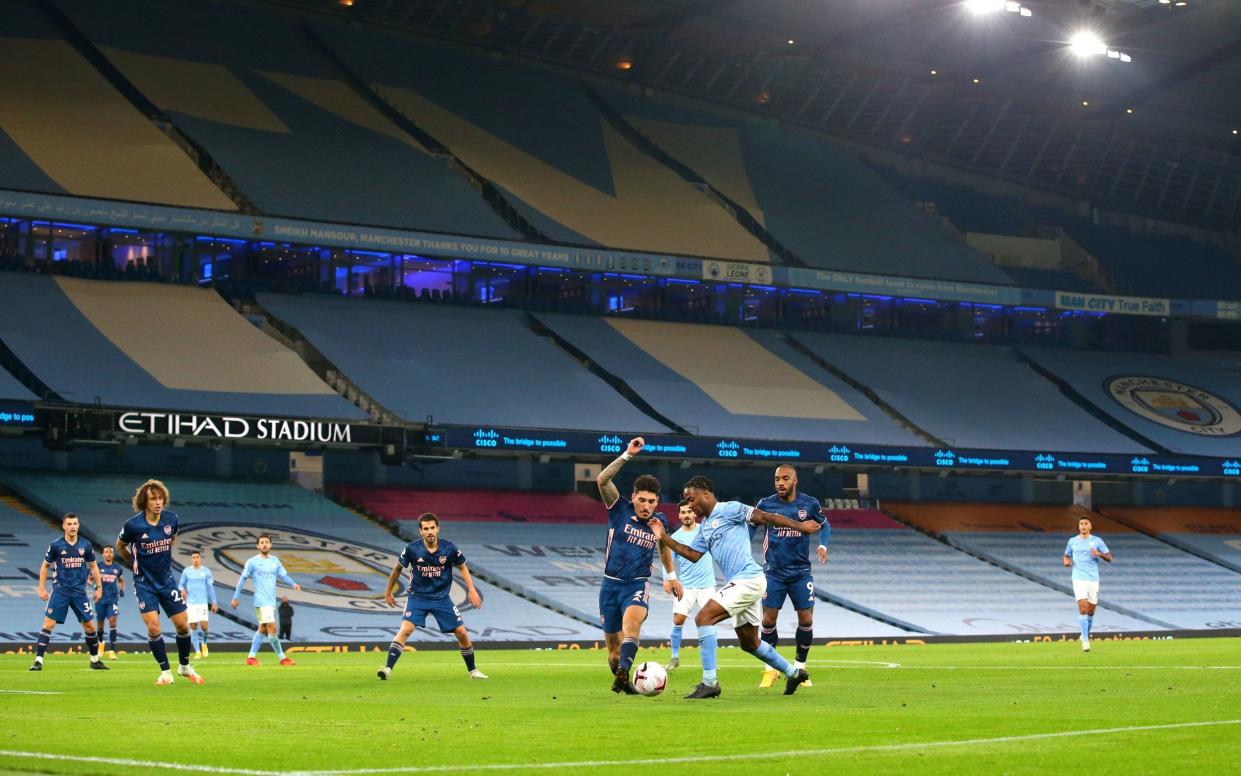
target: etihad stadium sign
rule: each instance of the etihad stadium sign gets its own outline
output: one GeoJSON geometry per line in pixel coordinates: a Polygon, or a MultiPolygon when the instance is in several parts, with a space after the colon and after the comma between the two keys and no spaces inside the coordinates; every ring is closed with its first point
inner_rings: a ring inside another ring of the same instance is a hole
{"type": "Polygon", "coordinates": [[[365,443],[354,438],[354,424],[328,421],[161,412],[135,412],[123,412],[117,419],[117,427],[122,432],[135,435],[164,435],[168,436],[319,444],[350,444],[365,443]]]}

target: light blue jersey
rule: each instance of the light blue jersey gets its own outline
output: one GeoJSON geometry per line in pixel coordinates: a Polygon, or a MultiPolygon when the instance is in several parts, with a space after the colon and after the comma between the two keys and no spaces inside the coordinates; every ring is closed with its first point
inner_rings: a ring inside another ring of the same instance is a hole
{"type": "Polygon", "coordinates": [[[206,567],[196,568],[191,567],[184,568],[179,580],[178,587],[186,592],[186,603],[190,605],[217,605],[217,601],[212,572],[206,567]]]}
{"type": "MultiPolygon", "coordinates": [[[[677,575],[683,586],[688,589],[715,588],[715,573],[711,556],[709,552],[696,562],[692,562],[674,553],[677,575]]],[[[673,539],[688,546],[692,545],[694,538],[701,530],[696,527],[694,531],[682,527],[672,534],[673,539]]]]}
{"type": "Polygon", "coordinates": [[[254,578],[254,597],[253,604],[256,608],[277,606],[276,584],[278,579],[291,587],[295,583],[276,556],[270,554],[265,558],[260,555],[255,555],[246,562],[233,596],[234,599],[239,599],[247,578],[254,578]]]}
{"type": "Polygon", "coordinates": [[[754,509],[737,501],[718,502],[711,514],[704,518],[690,546],[695,551],[710,552],[727,582],[763,576],[763,570],[753,557],[749,532],[747,525],[754,509]]]}
{"type": "Polygon", "coordinates": [[[1084,581],[1099,581],[1099,559],[1091,556],[1090,551],[1093,547],[1098,553],[1103,554],[1110,552],[1102,539],[1092,535],[1084,539],[1079,535],[1073,537],[1068,541],[1064,555],[1072,559],[1072,579],[1084,581]]]}

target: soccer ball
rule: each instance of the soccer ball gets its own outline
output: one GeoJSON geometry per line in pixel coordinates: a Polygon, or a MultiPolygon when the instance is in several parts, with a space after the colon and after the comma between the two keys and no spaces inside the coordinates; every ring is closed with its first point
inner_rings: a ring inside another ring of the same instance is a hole
{"type": "Polygon", "coordinates": [[[647,696],[656,696],[663,692],[667,684],[667,674],[663,666],[656,662],[648,661],[637,666],[632,679],[633,686],[641,694],[647,696]]]}

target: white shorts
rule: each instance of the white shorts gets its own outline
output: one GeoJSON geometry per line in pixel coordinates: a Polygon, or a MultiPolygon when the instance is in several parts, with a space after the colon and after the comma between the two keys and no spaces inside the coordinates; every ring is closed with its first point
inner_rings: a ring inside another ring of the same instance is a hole
{"type": "Polygon", "coordinates": [[[681,599],[674,601],[673,611],[674,615],[689,616],[695,609],[700,609],[711,599],[715,592],[715,588],[710,587],[706,588],[685,588],[681,599]]]}
{"type": "Polygon", "coordinates": [[[274,624],[276,620],[275,616],[276,608],[272,606],[266,606],[264,607],[256,607],[255,612],[259,624],[274,624]]]}
{"type": "Polygon", "coordinates": [[[1097,605],[1098,601],[1099,581],[1092,581],[1072,579],[1075,600],[1086,600],[1093,605],[1097,605]]]}
{"type": "Polygon", "coordinates": [[[760,626],[762,619],[762,600],[766,592],[767,584],[765,574],[753,578],[736,580],[728,582],[711,596],[711,600],[717,601],[732,617],[732,623],[734,627],[745,625],[760,626]]]}
{"type": "Polygon", "coordinates": [[[189,622],[194,623],[208,622],[209,614],[209,605],[205,604],[187,604],[187,617],[189,622]]]}

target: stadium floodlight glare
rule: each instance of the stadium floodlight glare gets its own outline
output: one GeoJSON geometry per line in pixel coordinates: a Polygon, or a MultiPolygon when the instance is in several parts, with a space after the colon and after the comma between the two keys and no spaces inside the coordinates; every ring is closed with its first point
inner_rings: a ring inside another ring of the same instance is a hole
{"type": "Polygon", "coordinates": [[[1107,55],[1107,47],[1097,35],[1089,31],[1079,31],[1070,37],[1069,46],[1073,54],[1080,57],[1085,57],[1103,55],[1107,55]]]}

